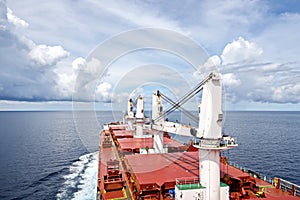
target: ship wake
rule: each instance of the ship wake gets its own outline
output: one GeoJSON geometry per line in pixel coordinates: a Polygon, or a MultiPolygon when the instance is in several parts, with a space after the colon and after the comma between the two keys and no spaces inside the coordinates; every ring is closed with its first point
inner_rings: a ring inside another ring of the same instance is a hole
{"type": "Polygon", "coordinates": [[[98,159],[99,152],[95,152],[93,153],[89,153],[82,156],[75,162],[72,163],[68,170],[68,174],[63,176],[64,180],[63,186],[58,192],[56,196],[57,200],[67,199],[78,200],[91,200],[96,198],[97,179],[98,159]]]}

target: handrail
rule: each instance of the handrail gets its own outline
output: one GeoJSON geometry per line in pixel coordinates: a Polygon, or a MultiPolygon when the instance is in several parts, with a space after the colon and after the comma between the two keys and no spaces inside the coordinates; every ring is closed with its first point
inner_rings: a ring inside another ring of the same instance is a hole
{"type": "Polygon", "coordinates": [[[195,178],[189,177],[185,177],[187,178],[177,178],[176,181],[176,185],[192,184],[200,184],[200,180],[199,177],[193,177],[195,178]]]}
{"type": "Polygon", "coordinates": [[[279,189],[281,189],[285,191],[291,192],[292,195],[300,197],[300,186],[291,182],[288,181],[281,178],[276,177],[272,178],[271,179],[264,175],[260,173],[258,173],[250,169],[248,169],[244,167],[242,167],[235,163],[230,161],[228,161],[228,164],[232,166],[245,172],[249,173],[249,175],[254,177],[259,178],[271,184],[275,187],[279,189]]]}
{"type": "Polygon", "coordinates": [[[274,186],[277,188],[279,188],[283,190],[291,192],[293,196],[297,196],[300,197],[300,186],[288,181],[281,178],[275,177],[274,178],[274,186]]]}

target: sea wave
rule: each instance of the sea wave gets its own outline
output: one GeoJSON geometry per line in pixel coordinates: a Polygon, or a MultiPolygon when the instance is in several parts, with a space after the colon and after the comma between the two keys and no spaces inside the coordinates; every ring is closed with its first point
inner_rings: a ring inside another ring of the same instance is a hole
{"type": "Polygon", "coordinates": [[[99,152],[95,152],[93,153],[89,153],[84,155],[79,158],[79,160],[71,164],[69,168],[69,173],[63,176],[64,180],[63,186],[59,190],[56,196],[57,200],[63,200],[67,199],[74,200],[91,200],[96,198],[97,180],[98,158],[99,152]]]}

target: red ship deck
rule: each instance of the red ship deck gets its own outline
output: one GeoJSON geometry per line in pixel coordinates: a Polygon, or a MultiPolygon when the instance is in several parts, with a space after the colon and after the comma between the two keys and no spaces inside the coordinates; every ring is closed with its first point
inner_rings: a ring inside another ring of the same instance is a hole
{"type": "MultiPolygon", "coordinates": [[[[98,171],[98,183],[97,185],[98,189],[102,196],[102,199],[108,200],[109,199],[114,199],[118,198],[119,199],[127,199],[127,195],[125,189],[114,190],[108,191],[105,190],[104,180],[104,176],[107,176],[108,173],[107,168],[108,167],[107,163],[110,161],[115,160],[119,160],[118,156],[117,155],[114,150],[113,144],[111,142],[111,147],[100,148],[99,156],[98,171]]],[[[102,146],[105,136],[105,134],[108,134],[110,139],[110,136],[109,131],[102,131],[100,137],[101,144],[102,146]]]]}
{"type": "Polygon", "coordinates": [[[130,166],[139,184],[142,185],[152,184],[154,183],[161,187],[165,184],[169,184],[169,188],[174,188],[176,178],[189,177],[197,177],[199,173],[197,160],[198,152],[186,152],[182,153],[177,153],[155,154],[131,155],[125,156],[129,166],[130,166]]]}
{"type": "MultiPolygon", "coordinates": [[[[154,144],[154,139],[152,138],[121,138],[117,140],[117,142],[119,146],[122,150],[124,152],[139,152],[139,149],[148,147],[149,148],[153,148],[154,144]]],[[[168,149],[169,152],[181,151],[185,151],[187,148],[187,146],[183,145],[180,143],[174,140],[164,137],[164,144],[168,149]]]]}
{"type": "MultiPolygon", "coordinates": [[[[135,131],[133,130],[126,130],[126,127],[119,125],[120,126],[115,125],[112,129],[113,131],[114,137],[119,139],[120,138],[133,138],[134,136],[135,131]]],[[[153,131],[146,129],[145,131],[144,129],[144,134],[147,135],[153,134],[153,131]]]]}
{"type": "MultiPolygon", "coordinates": [[[[140,189],[141,191],[151,187],[158,191],[167,190],[174,188],[176,183],[175,182],[177,178],[193,178],[197,179],[199,176],[199,156],[198,152],[185,152],[181,153],[176,153],[156,154],[130,155],[126,155],[127,166],[132,172],[136,186],[135,187],[140,189]]],[[[271,184],[258,178],[254,178],[257,186],[263,188],[267,199],[299,199],[299,197],[292,196],[287,192],[277,189],[271,184]]],[[[231,177],[239,179],[248,178],[250,177],[248,173],[242,171],[232,166],[222,163],[220,165],[221,173],[221,177],[227,174],[231,177]]]]}
{"type": "Polygon", "coordinates": [[[119,139],[120,138],[133,138],[134,132],[135,131],[121,130],[116,130],[114,131],[113,132],[115,137],[119,139]]]}
{"type": "MultiPolygon", "coordinates": [[[[137,199],[142,196],[145,199],[169,199],[168,193],[170,189],[174,189],[176,183],[176,179],[181,178],[188,178],[199,179],[199,155],[198,151],[194,152],[182,152],[159,154],[132,154],[123,156],[123,152],[138,152],[137,149],[149,147],[153,147],[153,138],[133,138],[134,132],[126,130],[126,125],[110,125],[110,131],[106,131],[110,138],[112,146],[108,148],[100,148],[98,176],[98,187],[102,195],[102,199],[110,199],[114,198],[123,199],[137,199]],[[113,159],[119,160],[126,187],[121,190],[109,192],[104,191],[103,177],[107,172],[107,161],[113,159]]],[[[237,183],[245,183],[254,184],[256,188],[263,188],[266,199],[300,199],[299,197],[293,196],[289,193],[276,188],[271,184],[258,178],[254,178],[247,173],[228,164],[224,160],[220,164],[220,174],[224,181],[229,180],[224,177],[228,177],[233,181],[237,181],[237,183]]],[[[171,139],[164,137],[164,144],[170,147],[174,147],[178,149],[182,148],[187,149],[187,147],[171,139]]],[[[247,199],[256,199],[255,192],[251,193],[247,199]]],[[[101,133],[101,144],[103,143],[105,136],[104,132],[101,133]]],[[[251,190],[247,190],[246,184],[245,191],[243,187],[242,193],[251,192],[251,190]]],[[[240,199],[232,195],[230,199],[240,199]]],[[[240,195],[241,191],[238,191],[236,195],[240,195]]],[[[230,191],[235,189],[230,186],[230,191]]]]}

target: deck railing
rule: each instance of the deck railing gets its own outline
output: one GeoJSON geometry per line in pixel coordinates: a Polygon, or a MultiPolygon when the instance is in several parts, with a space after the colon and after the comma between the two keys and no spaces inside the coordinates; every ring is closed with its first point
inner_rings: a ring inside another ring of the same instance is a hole
{"type": "Polygon", "coordinates": [[[259,178],[271,184],[277,188],[286,191],[290,192],[292,195],[300,197],[300,186],[283,179],[277,177],[271,178],[268,177],[260,173],[254,171],[250,169],[243,167],[242,167],[235,163],[230,161],[228,161],[228,164],[234,167],[250,174],[250,176],[257,178],[259,178]]]}
{"type": "Polygon", "coordinates": [[[300,198],[300,186],[283,179],[276,177],[274,177],[274,185],[276,188],[280,188],[281,189],[289,192],[293,195],[295,196],[299,196],[300,198]]]}
{"type": "Polygon", "coordinates": [[[200,182],[200,181],[199,177],[193,177],[195,178],[189,177],[185,178],[180,178],[176,179],[176,185],[180,185],[191,184],[199,184],[200,182]]]}

